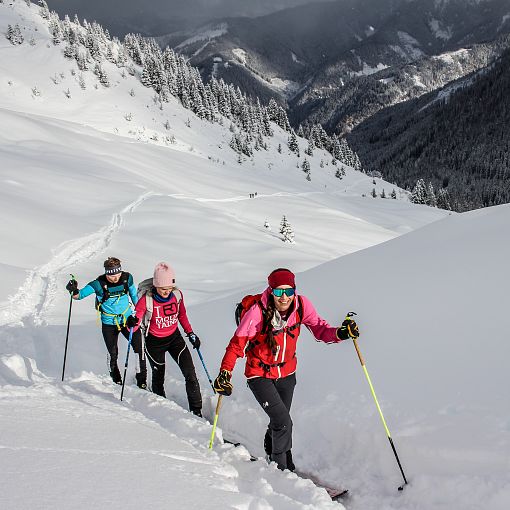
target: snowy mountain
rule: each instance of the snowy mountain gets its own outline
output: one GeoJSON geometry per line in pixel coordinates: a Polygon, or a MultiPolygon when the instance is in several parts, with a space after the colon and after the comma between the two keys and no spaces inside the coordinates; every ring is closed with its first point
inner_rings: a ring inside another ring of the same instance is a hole
{"type": "Polygon", "coordinates": [[[223,19],[195,30],[160,39],[162,44],[172,44],[190,57],[192,63],[200,68],[204,78],[214,76],[239,85],[247,93],[264,98],[279,97],[281,101],[289,101],[291,123],[320,123],[331,131],[344,132],[384,107],[424,94],[486,65],[509,47],[510,12],[507,0],[486,0],[482,2],[419,0],[339,0],[296,7],[254,19],[242,18],[223,19]]]}
{"type": "Polygon", "coordinates": [[[62,16],[78,14],[79,18],[85,18],[90,21],[96,21],[107,27],[113,35],[121,37],[130,32],[145,34],[151,36],[155,36],[167,33],[171,30],[181,30],[198,26],[210,20],[227,16],[259,16],[308,2],[311,0],[258,0],[254,2],[240,2],[236,0],[151,0],[150,10],[141,6],[139,0],[110,0],[106,2],[95,0],[49,0],[48,5],[62,16]]]}
{"type": "Polygon", "coordinates": [[[510,49],[487,68],[451,83],[439,90],[383,110],[360,124],[348,136],[349,142],[360,155],[364,168],[381,170],[383,175],[405,187],[413,188],[419,179],[430,181],[436,187],[444,187],[448,189],[453,209],[459,211],[502,204],[510,201],[509,175],[510,169],[510,156],[506,142],[510,121],[508,102],[508,91],[510,87],[510,49]]]}
{"type": "MultiPolygon", "coordinates": [[[[38,6],[18,1],[0,4],[0,33],[11,36],[0,40],[0,208],[2,215],[0,261],[0,406],[2,489],[0,500],[4,508],[162,508],[339,509],[323,490],[289,472],[281,473],[261,460],[251,463],[246,449],[221,443],[222,436],[243,441],[253,454],[261,455],[266,418],[245,386],[240,365],[234,375],[234,394],[224,402],[214,451],[207,450],[215,399],[196,354],[194,358],[205,401],[203,420],[185,410],[184,384],[176,366],[168,364],[166,400],[128,384],[123,403],[106,373],[105,352],[91,299],[73,304],[65,382],[60,382],[69,298],[63,286],[72,272],[82,284],[96,277],[106,256],[118,255],[137,281],[149,276],[155,263],[165,258],[173,265],[210,372],[214,375],[234,326],[233,307],[243,294],[264,288],[267,272],[282,264],[296,270],[299,288],[334,325],[350,310],[357,310],[361,333],[360,345],[411,486],[398,494],[399,474],[354,349],[348,341],[336,346],[317,344],[304,332],[299,345],[298,385],[293,409],[296,463],[326,480],[349,486],[351,496],[344,506],[354,509],[506,509],[510,500],[508,476],[510,445],[505,363],[508,356],[506,298],[501,280],[505,273],[510,246],[503,235],[510,213],[508,206],[459,215],[409,203],[404,192],[400,201],[369,197],[372,188],[391,190],[391,185],[346,167],[342,179],[336,178],[329,155],[317,148],[310,157],[311,181],[297,165],[298,156],[287,149],[288,133],[272,123],[273,136],[263,137],[268,147],[238,163],[239,155],[228,146],[232,134],[227,117],[210,122],[187,109],[171,94],[166,101],[154,101],[155,90],[141,84],[142,68],[127,59],[124,68],[101,58],[105,49],[119,44],[110,40],[96,56],[107,79],[64,55],[66,44],[57,44],[38,6]],[[295,243],[283,243],[276,229],[284,213],[295,231],[295,243]]],[[[135,369],[130,361],[129,382],[135,369]]]]}

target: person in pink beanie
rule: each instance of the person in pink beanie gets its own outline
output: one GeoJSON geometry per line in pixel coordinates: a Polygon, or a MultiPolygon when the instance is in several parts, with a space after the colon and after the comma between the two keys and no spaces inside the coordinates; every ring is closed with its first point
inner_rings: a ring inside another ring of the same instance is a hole
{"type": "Polygon", "coordinates": [[[296,349],[301,326],[305,326],[318,340],[328,344],[335,344],[350,338],[356,338],[360,335],[355,320],[344,321],[340,327],[332,327],[324,319],[319,316],[310,300],[303,295],[296,293],[295,273],[285,268],[277,268],[268,275],[268,286],[262,294],[245,297],[240,305],[245,306],[244,313],[240,313],[238,326],[226,349],[220,368],[220,372],[214,383],[216,393],[228,396],[232,393],[231,375],[238,358],[246,357],[245,374],[248,386],[270,420],[264,441],[264,448],[269,458],[276,463],[279,469],[295,470],[292,455],[292,422],[290,411],[296,379],[297,358],[296,349]]]}
{"type": "Polygon", "coordinates": [[[168,351],[178,365],[185,379],[185,383],[190,412],[201,417],[202,401],[200,387],[196,374],[191,354],[178,328],[178,323],[182,327],[194,349],[198,349],[201,343],[199,338],[193,331],[187,315],[182,292],[176,286],[175,272],[170,265],[165,262],[160,262],[155,267],[152,279],[146,280],[148,284],[148,289],[140,298],[135,308],[136,317],[145,335],[145,351],[152,369],[152,391],[161,396],[166,397],[164,386],[165,370],[165,356],[168,351]]]}

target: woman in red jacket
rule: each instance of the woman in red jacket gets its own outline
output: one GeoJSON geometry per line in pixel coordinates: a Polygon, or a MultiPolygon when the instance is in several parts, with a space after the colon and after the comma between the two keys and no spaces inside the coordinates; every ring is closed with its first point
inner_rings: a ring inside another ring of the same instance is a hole
{"type": "Polygon", "coordinates": [[[332,327],[318,315],[312,304],[305,296],[296,295],[295,276],[289,269],[280,268],[273,271],[268,278],[268,287],[245,313],[227,348],[221,364],[220,373],[214,382],[215,392],[228,396],[232,393],[231,375],[238,358],[246,356],[245,376],[248,380],[248,385],[257,400],[270,419],[264,442],[266,452],[272,461],[276,462],[279,469],[287,469],[294,470],[291,451],[292,443],[292,423],[290,411],[296,379],[295,374],[297,362],[296,353],[296,345],[301,325],[305,325],[317,339],[326,343],[337,343],[350,337],[356,338],[360,335],[354,320],[346,320],[340,328],[332,327]]]}

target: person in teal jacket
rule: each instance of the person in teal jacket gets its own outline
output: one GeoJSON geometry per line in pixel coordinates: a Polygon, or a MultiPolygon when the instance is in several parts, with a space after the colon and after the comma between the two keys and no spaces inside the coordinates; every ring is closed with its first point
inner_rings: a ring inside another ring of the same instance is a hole
{"type": "MultiPolygon", "coordinates": [[[[73,299],[81,300],[95,293],[96,299],[96,308],[101,318],[103,337],[108,351],[110,375],[113,381],[118,384],[122,384],[122,378],[117,364],[118,356],[118,338],[120,332],[128,340],[130,328],[135,327],[138,322],[132,308],[138,301],[136,288],[131,274],[122,270],[121,261],[114,257],[109,257],[104,263],[105,273],[99,276],[81,289],[78,288],[78,282],[74,279],[70,280],[66,286],[73,299]]],[[[141,332],[138,330],[133,333],[132,342],[133,350],[138,354],[139,364],[136,375],[137,386],[143,389],[147,388],[146,380],[147,376],[146,362],[142,344],[141,332]]]]}

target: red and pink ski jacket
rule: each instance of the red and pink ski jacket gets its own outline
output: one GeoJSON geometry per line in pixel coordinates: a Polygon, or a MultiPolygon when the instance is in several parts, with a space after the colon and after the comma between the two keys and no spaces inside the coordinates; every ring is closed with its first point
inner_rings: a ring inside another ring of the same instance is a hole
{"type": "MultiPolygon", "coordinates": [[[[153,313],[149,324],[148,333],[155,337],[161,338],[169,336],[173,334],[177,328],[179,321],[186,334],[193,331],[187,316],[183,298],[178,302],[176,297],[172,294],[171,300],[162,304],[153,299],[153,313]]],[[[135,313],[137,317],[141,322],[147,310],[146,301],[146,295],[143,295],[136,304],[135,309],[135,313]]]]}
{"type": "MultiPolygon", "coordinates": [[[[287,319],[286,325],[280,330],[273,330],[273,334],[277,344],[276,353],[272,352],[266,342],[266,335],[262,333],[263,321],[263,314],[260,304],[256,303],[246,312],[228,345],[220,367],[231,372],[238,358],[246,356],[245,376],[248,378],[263,377],[274,379],[285,377],[295,372],[297,364],[296,346],[300,331],[301,324],[305,325],[317,340],[327,343],[337,343],[341,341],[336,334],[336,328],[331,326],[318,315],[314,307],[308,298],[296,294],[294,300],[294,307],[287,319]],[[297,310],[302,304],[302,308],[298,314],[297,310]]],[[[261,304],[265,309],[271,291],[268,287],[261,296],[261,304]]]]}

